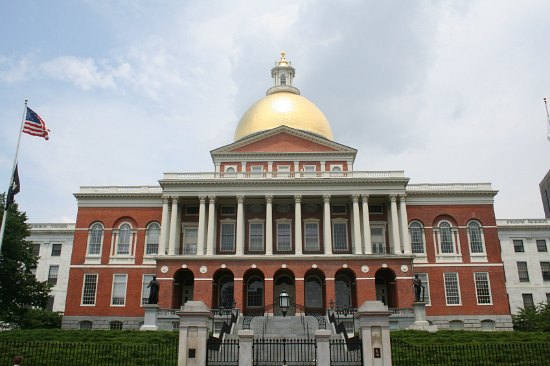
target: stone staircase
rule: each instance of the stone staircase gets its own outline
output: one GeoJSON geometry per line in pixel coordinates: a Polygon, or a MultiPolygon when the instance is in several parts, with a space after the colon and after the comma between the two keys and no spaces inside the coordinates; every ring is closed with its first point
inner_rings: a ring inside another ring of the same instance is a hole
{"type": "MultiPolygon", "coordinates": [[[[253,330],[256,337],[277,338],[310,338],[319,327],[317,319],[312,316],[296,315],[294,316],[288,316],[284,317],[280,316],[258,316],[253,318],[250,323],[250,330],[253,330]]],[[[243,318],[241,315],[231,334],[236,335],[237,330],[243,329],[243,318]]],[[[330,323],[328,323],[326,328],[332,330],[330,323]]]]}

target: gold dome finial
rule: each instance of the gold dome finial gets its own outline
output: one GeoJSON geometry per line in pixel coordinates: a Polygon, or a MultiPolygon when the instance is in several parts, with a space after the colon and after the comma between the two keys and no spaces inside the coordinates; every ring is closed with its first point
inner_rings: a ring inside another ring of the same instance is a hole
{"type": "Polygon", "coordinates": [[[288,66],[289,64],[285,57],[286,56],[286,52],[285,51],[281,51],[281,57],[277,64],[277,66],[288,66]]]}

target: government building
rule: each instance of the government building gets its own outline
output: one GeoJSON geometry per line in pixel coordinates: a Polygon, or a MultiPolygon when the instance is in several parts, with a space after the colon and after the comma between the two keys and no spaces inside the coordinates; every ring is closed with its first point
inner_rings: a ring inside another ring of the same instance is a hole
{"type": "Polygon", "coordinates": [[[355,167],[356,149],[334,140],[331,125],[319,108],[303,96],[294,85],[295,70],[283,53],[271,71],[273,83],[264,96],[244,113],[227,145],[210,150],[213,166],[208,172],[165,172],[157,186],[84,186],[75,195],[78,205],[63,328],[138,328],[144,317],[143,307],[149,295],[148,284],[155,275],[160,282],[159,305],[163,312],[178,309],[188,300],[201,300],[210,308],[235,306],[244,314],[261,314],[267,306],[278,316],[277,298],[284,288],[295,305],[289,313],[324,314],[329,307],[357,308],[366,300],[381,300],[396,314],[405,313],[414,303],[413,278],[417,275],[423,282],[428,320],[441,328],[466,329],[511,329],[511,320],[493,203],[496,192],[489,183],[411,184],[403,171],[364,171],[355,167]]]}

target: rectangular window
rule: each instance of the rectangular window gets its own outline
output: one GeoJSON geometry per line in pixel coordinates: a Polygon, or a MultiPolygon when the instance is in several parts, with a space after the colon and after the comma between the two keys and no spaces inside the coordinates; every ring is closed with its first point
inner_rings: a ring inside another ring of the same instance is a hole
{"type": "Polygon", "coordinates": [[[314,165],[304,165],[304,172],[315,172],[316,170],[316,166],[314,165]]]}
{"type": "Polygon", "coordinates": [[[423,228],[421,225],[415,224],[416,225],[411,225],[409,229],[410,233],[412,252],[415,254],[424,254],[424,241],[423,228]]]}
{"type": "Polygon", "coordinates": [[[49,267],[48,280],[48,284],[55,286],[57,283],[58,278],[59,266],[57,265],[53,265],[49,267]]]}
{"type": "Polygon", "coordinates": [[[517,262],[518,275],[520,283],[521,282],[529,282],[529,275],[527,266],[527,262],[517,262]]]}
{"type": "Polygon", "coordinates": [[[146,274],[144,275],[143,276],[142,285],[142,289],[141,304],[143,305],[148,304],[148,301],[150,293],[150,289],[148,286],[151,280],[153,280],[153,275],[151,274],[146,274]]]}
{"type": "Polygon", "coordinates": [[[332,207],[332,214],[335,215],[345,215],[347,211],[346,209],[346,205],[344,204],[333,204],[332,207]]]}
{"type": "Polygon", "coordinates": [[[530,294],[522,294],[523,304],[524,309],[533,309],[535,308],[533,299],[533,295],[529,293],[530,294]]]}
{"type": "Polygon", "coordinates": [[[320,251],[319,228],[319,224],[316,222],[304,222],[304,251],[320,251]]]}
{"type": "Polygon", "coordinates": [[[373,254],[382,254],[386,252],[385,247],[384,233],[384,229],[380,227],[376,228],[377,227],[371,227],[371,234],[372,250],[373,254]]]}
{"type": "Polygon", "coordinates": [[[62,245],[63,244],[52,244],[52,247],[51,256],[59,256],[61,255],[62,245]]]}
{"type": "Polygon", "coordinates": [[[53,311],[54,301],[55,303],[55,297],[53,296],[48,296],[48,300],[46,309],[49,311],[53,311]]]}
{"type": "Polygon", "coordinates": [[[537,250],[539,252],[547,252],[547,249],[546,240],[542,239],[543,240],[536,240],[537,250]]]}
{"type": "Polygon", "coordinates": [[[284,252],[288,252],[292,251],[291,232],[291,222],[281,222],[277,224],[277,251],[284,252]]]}
{"type": "Polygon", "coordinates": [[[540,262],[541,270],[543,281],[550,281],[550,262],[540,262]]]}
{"type": "Polygon", "coordinates": [[[383,208],[381,204],[369,204],[368,206],[370,215],[371,214],[383,214],[383,208]]]}
{"type": "Polygon", "coordinates": [[[188,216],[195,216],[199,215],[199,206],[197,205],[186,205],[185,208],[185,215],[188,216]]]}
{"type": "Polygon", "coordinates": [[[251,167],[251,171],[254,173],[259,173],[263,172],[263,166],[261,165],[256,165],[251,167]]]}
{"type": "Polygon", "coordinates": [[[516,252],[524,252],[524,249],[523,240],[513,240],[514,250],[516,252]]]}
{"type": "Polygon", "coordinates": [[[40,244],[33,244],[33,252],[34,256],[38,257],[40,254],[40,244]]]}
{"type": "Polygon", "coordinates": [[[224,216],[235,216],[236,214],[236,206],[232,205],[222,205],[221,208],[221,215],[224,216]]]}
{"type": "Polygon", "coordinates": [[[290,166],[288,165],[281,165],[277,166],[277,172],[290,172],[290,166]]]}
{"type": "Polygon", "coordinates": [[[348,242],[347,227],[347,223],[333,223],[333,247],[335,252],[341,251],[348,251],[348,242]]]}
{"type": "Polygon", "coordinates": [[[221,223],[221,235],[220,252],[231,252],[235,251],[235,223],[221,223]]]}
{"type": "Polygon", "coordinates": [[[461,301],[460,296],[458,273],[444,273],[444,281],[446,300],[446,305],[460,305],[461,301]]]}
{"type": "Polygon", "coordinates": [[[111,305],[120,306],[124,306],[125,304],[126,291],[127,275],[125,274],[115,274],[113,277],[113,281],[112,298],[111,305]]]}
{"type": "Polygon", "coordinates": [[[249,251],[264,251],[264,224],[261,222],[251,222],[249,225],[249,251]]]}
{"type": "Polygon", "coordinates": [[[492,304],[490,286],[489,281],[489,277],[487,272],[483,272],[479,273],[474,273],[475,282],[477,299],[477,304],[492,304]]]}
{"type": "Polygon", "coordinates": [[[183,239],[184,243],[183,248],[183,254],[186,255],[191,255],[196,254],[197,250],[198,232],[198,228],[196,227],[184,227],[183,234],[183,239]]]}
{"type": "Polygon", "coordinates": [[[95,305],[97,287],[98,275],[96,274],[85,274],[84,277],[82,296],[82,305],[95,305]]]}
{"type": "Polygon", "coordinates": [[[417,274],[419,278],[422,282],[423,287],[424,285],[424,301],[428,304],[430,304],[430,290],[429,285],[428,274],[426,273],[415,273],[416,276],[417,274]]]}

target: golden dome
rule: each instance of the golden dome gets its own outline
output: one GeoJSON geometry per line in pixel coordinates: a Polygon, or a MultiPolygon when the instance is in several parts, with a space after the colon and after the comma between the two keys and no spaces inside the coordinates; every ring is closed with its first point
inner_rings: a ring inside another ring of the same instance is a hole
{"type": "Polygon", "coordinates": [[[271,129],[284,125],[289,127],[314,133],[330,140],[333,140],[333,134],[328,121],[325,116],[317,106],[306,98],[291,92],[280,91],[272,93],[261,99],[251,106],[242,117],[237,127],[234,137],[235,141],[254,133],[271,129]]]}

